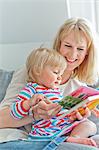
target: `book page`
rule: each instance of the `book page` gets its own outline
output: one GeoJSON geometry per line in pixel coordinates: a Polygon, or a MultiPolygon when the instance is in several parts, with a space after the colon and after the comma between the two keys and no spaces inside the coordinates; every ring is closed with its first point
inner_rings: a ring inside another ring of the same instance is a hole
{"type": "MultiPolygon", "coordinates": [[[[66,109],[66,112],[65,110],[63,116],[67,115],[68,114],[69,114],[75,110],[76,110],[81,107],[83,107],[89,103],[89,102],[95,99],[97,100],[95,102],[93,101],[94,102],[94,106],[99,104],[99,91],[93,88],[89,87],[82,86],[80,87],[76,90],[71,93],[67,96],[66,96],[58,103],[62,106],[63,106],[64,109],[66,109]]],[[[93,108],[91,107],[90,107],[91,109],[93,108]]]]}

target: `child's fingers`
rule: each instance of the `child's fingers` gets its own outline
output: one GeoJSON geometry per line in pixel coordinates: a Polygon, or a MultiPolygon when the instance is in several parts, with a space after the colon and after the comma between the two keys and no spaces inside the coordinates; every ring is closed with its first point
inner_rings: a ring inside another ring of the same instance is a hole
{"type": "Polygon", "coordinates": [[[51,100],[46,97],[44,97],[44,101],[48,104],[54,103],[51,101],[51,100]]]}
{"type": "Polygon", "coordinates": [[[30,99],[31,103],[31,107],[32,106],[37,104],[44,99],[44,96],[40,94],[34,94],[30,99]]]}

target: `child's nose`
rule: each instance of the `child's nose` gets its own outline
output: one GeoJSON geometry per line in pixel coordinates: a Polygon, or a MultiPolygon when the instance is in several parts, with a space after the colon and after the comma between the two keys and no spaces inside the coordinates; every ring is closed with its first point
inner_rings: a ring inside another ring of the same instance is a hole
{"type": "Polygon", "coordinates": [[[60,80],[63,78],[60,76],[59,75],[57,79],[60,80]]]}

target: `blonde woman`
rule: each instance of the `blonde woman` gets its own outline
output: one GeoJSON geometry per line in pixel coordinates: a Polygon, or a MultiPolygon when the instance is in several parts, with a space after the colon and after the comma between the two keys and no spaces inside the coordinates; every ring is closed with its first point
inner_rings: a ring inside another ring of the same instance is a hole
{"type": "MultiPolygon", "coordinates": [[[[86,19],[80,18],[71,18],[66,21],[60,28],[58,32],[55,40],[53,46],[53,48],[57,50],[60,54],[64,56],[67,62],[67,67],[63,75],[62,76],[62,81],[59,89],[63,89],[63,96],[67,95],[74,90],[80,86],[84,84],[95,84],[96,80],[97,80],[98,76],[96,65],[96,60],[99,55],[97,55],[97,50],[95,40],[95,34],[97,33],[94,33],[90,24],[86,19]]],[[[11,128],[15,128],[23,126],[32,122],[32,117],[29,116],[25,118],[20,121],[15,120],[10,114],[10,106],[19,91],[19,87],[23,87],[25,82],[26,76],[26,69],[22,69],[14,74],[13,79],[11,85],[10,85],[6,96],[4,101],[3,101],[1,105],[0,118],[0,127],[2,128],[6,128],[10,127],[11,128]],[[14,86],[12,85],[16,85],[14,89],[10,88],[14,86]],[[13,90],[13,92],[9,92],[13,90]]],[[[71,132],[71,140],[70,138],[66,141],[69,141],[81,143],[90,145],[94,145],[88,137],[95,134],[96,132],[96,128],[95,124],[88,120],[85,120],[83,123],[74,128],[73,132],[71,132]],[[82,125],[86,126],[85,131],[81,132],[82,125]],[[78,134],[79,132],[79,137],[72,137],[73,134],[78,134]],[[92,132],[88,132],[89,127],[92,132]]],[[[61,108],[54,103],[49,103],[42,101],[37,105],[36,104],[33,110],[35,119],[45,119],[50,118],[57,114],[60,110],[61,108]],[[53,114],[50,114],[51,110],[53,110],[53,114]]],[[[90,115],[90,111],[86,108],[84,117],[82,116],[77,112],[74,117],[79,119],[80,120],[89,116],[90,115]]],[[[12,143],[6,143],[4,146],[11,144],[12,143]]],[[[26,142],[22,142],[28,147],[30,146],[24,143],[26,142]]],[[[42,144],[44,148],[44,141],[42,144]]],[[[37,146],[41,149],[40,145],[37,146]]],[[[17,147],[18,145],[16,141],[17,147]]]]}

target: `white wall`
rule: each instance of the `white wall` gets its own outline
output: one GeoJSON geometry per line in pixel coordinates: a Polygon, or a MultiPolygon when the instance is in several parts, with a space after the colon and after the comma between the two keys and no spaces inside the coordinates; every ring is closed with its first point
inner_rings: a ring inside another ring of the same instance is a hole
{"type": "Polygon", "coordinates": [[[52,37],[60,24],[67,18],[66,9],[65,0],[0,0],[0,29],[3,29],[1,30],[0,39],[0,43],[9,43],[14,42],[12,43],[27,42],[43,42],[52,40],[52,37]]]}
{"type": "Polygon", "coordinates": [[[46,43],[46,41],[50,43],[53,39],[59,26],[62,24],[67,17],[68,16],[66,6],[66,0],[0,0],[0,68],[3,68],[8,70],[12,70],[21,66],[25,61],[27,55],[30,50],[31,49],[36,46],[37,47],[41,45],[42,43],[46,43]]]}
{"type": "Polygon", "coordinates": [[[90,20],[93,24],[93,26],[96,25],[99,32],[99,25],[97,25],[99,21],[99,15],[96,15],[94,10],[98,10],[96,11],[99,12],[99,1],[97,0],[0,0],[0,68],[11,70],[18,68],[24,64],[27,56],[31,49],[39,46],[44,43],[48,43],[47,44],[49,47],[53,40],[60,25],[69,17],[84,17],[90,20]],[[97,16],[98,16],[98,20],[96,22],[95,20],[97,16]],[[95,5],[94,1],[96,1],[95,5]]]}
{"type": "Polygon", "coordinates": [[[31,51],[32,50],[35,48],[37,48],[41,46],[42,44],[48,47],[50,47],[50,43],[48,42],[44,43],[40,42],[37,42],[33,43],[16,43],[12,44],[14,43],[8,44],[0,44],[0,69],[13,70],[17,69],[23,65],[24,63],[25,65],[26,59],[28,55],[31,51]]]}
{"type": "Polygon", "coordinates": [[[91,21],[91,22],[98,32],[99,32],[99,0],[69,0],[70,8],[69,7],[70,11],[70,16],[75,17],[84,17],[91,21]]]}

